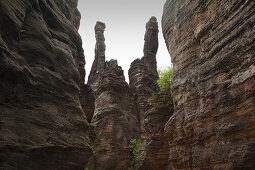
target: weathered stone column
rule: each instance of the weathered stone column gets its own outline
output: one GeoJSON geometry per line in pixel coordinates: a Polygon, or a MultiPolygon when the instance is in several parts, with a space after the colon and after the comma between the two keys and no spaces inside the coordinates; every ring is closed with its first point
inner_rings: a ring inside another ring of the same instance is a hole
{"type": "Polygon", "coordinates": [[[93,63],[92,66],[89,77],[88,78],[88,84],[91,85],[92,89],[95,90],[97,85],[99,76],[101,73],[104,67],[105,63],[105,43],[104,32],[106,27],[104,23],[98,21],[95,26],[95,35],[96,39],[95,52],[95,58],[93,63]]]}
{"type": "Polygon", "coordinates": [[[133,90],[136,97],[136,101],[138,109],[140,122],[141,122],[142,138],[146,138],[146,134],[144,126],[144,115],[146,111],[151,107],[148,103],[148,98],[154,93],[158,91],[158,87],[157,82],[158,77],[157,68],[156,55],[158,47],[158,25],[156,17],[152,17],[146,25],[146,31],[144,39],[145,40],[144,47],[144,55],[141,59],[137,59],[134,61],[132,63],[129,70],[129,81],[130,86],[133,90]]]}

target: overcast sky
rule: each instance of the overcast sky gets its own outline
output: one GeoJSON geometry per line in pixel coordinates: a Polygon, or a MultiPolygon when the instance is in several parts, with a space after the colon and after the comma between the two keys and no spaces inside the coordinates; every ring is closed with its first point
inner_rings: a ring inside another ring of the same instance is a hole
{"type": "Polygon", "coordinates": [[[144,42],[145,26],[152,15],[157,17],[159,24],[159,49],[157,55],[158,68],[169,66],[171,66],[171,60],[163,38],[161,24],[161,17],[165,0],[79,0],[78,8],[82,16],[79,32],[82,37],[86,63],[85,70],[86,68],[86,83],[94,58],[95,37],[94,28],[97,20],[106,23],[105,37],[106,49],[106,60],[117,59],[124,72],[127,82],[128,80],[128,70],[132,61],[143,56],[143,48],[144,42]]]}

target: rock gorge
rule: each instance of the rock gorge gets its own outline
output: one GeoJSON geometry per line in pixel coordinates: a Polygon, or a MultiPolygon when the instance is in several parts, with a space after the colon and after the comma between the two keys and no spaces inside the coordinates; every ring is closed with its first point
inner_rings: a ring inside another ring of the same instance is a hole
{"type": "Polygon", "coordinates": [[[116,60],[105,61],[105,52],[106,48],[104,33],[106,26],[103,22],[97,22],[95,28],[96,43],[94,60],[88,79],[88,84],[84,83],[85,72],[84,65],[86,64],[80,36],[78,32],[81,17],[77,7],[78,0],[5,0],[0,2],[0,132],[0,169],[6,170],[13,169],[24,170],[66,169],[82,170],[86,168],[112,170],[130,169],[130,140],[136,139],[141,148],[133,169],[147,170],[180,169],[255,169],[255,27],[255,2],[251,0],[214,1],[188,0],[167,0],[164,7],[162,19],[162,29],[167,47],[172,59],[174,72],[170,90],[160,91],[157,83],[158,77],[156,56],[158,48],[158,22],[154,16],[147,22],[144,40],[144,56],[132,62],[129,71],[129,85],[125,80],[123,71],[116,60]]]}

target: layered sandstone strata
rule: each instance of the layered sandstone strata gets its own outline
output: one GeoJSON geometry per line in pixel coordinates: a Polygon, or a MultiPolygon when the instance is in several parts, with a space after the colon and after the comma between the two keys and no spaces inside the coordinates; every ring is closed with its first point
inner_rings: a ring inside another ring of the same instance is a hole
{"type": "Polygon", "coordinates": [[[174,74],[172,82],[172,91],[175,110],[173,115],[169,120],[165,127],[165,131],[168,136],[169,146],[169,165],[170,169],[251,169],[255,167],[255,101],[255,6],[255,1],[249,0],[244,1],[240,0],[204,1],[195,0],[191,1],[167,0],[164,8],[164,12],[162,20],[163,32],[168,49],[172,58],[174,69],[174,74]]]}
{"type": "Polygon", "coordinates": [[[143,140],[143,146],[141,150],[140,154],[136,162],[136,169],[164,169],[168,166],[169,149],[167,140],[165,140],[164,131],[164,127],[167,121],[173,113],[173,108],[172,99],[171,95],[170,90],[164,92],[160,92],[157,83],[158,78],[156,57],[158,46],[158,24],[156,18],[152,17],[146,25],[145,41],[144,46],[144,57],[141,59],[136,59],[131,65],[129,72],[130,85],[136,97],[136,104],[138,109],[141,126],[142,131],[141,136],[143,140]]]}
{"type": "Polygon", "coordinates": [[[141,149],[140,154],[136,162],[136,169],[142,170],[146,170],[150,169],[155,170],[162,169],[166,169],[168,165],[169,153],[169,149],[168,142],[164,134],[164,129],[165,125],[168,120],[172,115],[174,110],[170,90],[159,92],[154,94],[148,99],[148,103],[152,106],[150,109],[145,112],[145,127],[148,138],[144,141],[144,145],[141,149]]]}
{"type": "Polygon", "coordinates": [[[89,157],[93,154],[90,146],[90,142],[86,133],[88,126],[87,120],[81,107],[79,96],[80,90],[80,85],[84,85],[84,78],[85,74],[84,67],[85,63],[81,39],[77,31],[78,28],[80,15],[77,9],[77,0],[61,0],[57,1],[49,0],[32,0],[28,1],[22,0],[17,1],[5,0],[0,2],[0,113],[0,169],[83,169],[89,157]]]}
{"type": "Polygon", "coordinates": [[[138,119],[138,115],[134,97],[130,87],[126,82],[122,68],[118,65],[116,60],[105,61],[105,48],[103,32],[105,28],[105,24],[98,21],[95,27],[96,39],[95,57],[89,77],[89,83],[92,87],[95,93],[96,98],[95,103],[95,111],[92,120],[92,125],[94,126],[95,134],[94,145],[95,159],[95,167],[101,169],[126,169],[129,167],[130,157],[130,152],[128,148],[131,139],[140,139],[140,125],[138,119]]]}
{"type": "Polygon", "coordinates": [[[154,93],[158,91],[157,79],[158,79],[157,67],[156,56],[158,48],[158,25],[157,20],[155,17],[151,17],[149,21],[146,25],[146,31],[144,39],[145,40],[144,47],[144,55],[141,59],[137,59],[132,62],[129,71],[129,82],[130,86],[134,93],[138,110],[139,117],[141,124],[141,136],[144,140],[146,138],[146,134],[144,122],[144,117],[145,113],[150,107],[150,106],[147,101],[150,96],[154,93]]]}
{"type": "Polygon", "coordinates": [[[95,56],[90,72],[88,79],[88,85],[90,85],[95,92],[98,87],[99,85],[98,79],[99,81],[99,76],[101,75],[104,68],[105,62],[105,50],[106,46],[105,45],[105,41],[104,32],[106,27],[104,23],[98,21],[95,26],[94,31],[95,29],[95,36],[96,40],[95,51],[95,56]]]}

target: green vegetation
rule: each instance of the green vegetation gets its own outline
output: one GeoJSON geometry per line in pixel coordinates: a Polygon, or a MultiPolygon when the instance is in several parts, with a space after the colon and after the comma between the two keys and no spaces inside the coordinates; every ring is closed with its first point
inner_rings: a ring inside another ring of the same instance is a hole
{"type": "Polygon", "coordinates": [[[86,168],[83,170],[92,170],[94,169],[86,168]]]}
{"type": "Polygon", "coordinates": [[[97,108],[95,111],[95,115],[96,115],[100,112],[99,111],[97,108]]]}
{"type": "Polygon", "coordinates": [[[135,163],[136,158],[137,158],[140,151],[141,146],[139,145],[136,139],[132,139],[131,138],[130,143],[128,147],[130,151],[130,167],[129,165],[128,170],[133,170],[135,163]]]}
{"type": "Polygon", "coordinates": [[[165,69],[158,70],[159,76],[159,80],[157,81],[161,91],[163,91],[169,89],[170,89],[172,75],[173,73],[173,69],[170,67],[169,67],[165,69]]]}
{"type": "Polygon", "coordinates": [[[97,146],[99,147],[95,147],[94,150],[96,152],[102,152],[106,151],[106,148],[101,146],[97,146]]]}
{"type": "Polygon", "coordinates": [[[94,114],[91,121],[92,124],[92,126],[94,122],[98,119],[99,111],[97,108],[94,112],[94,114]]]}

